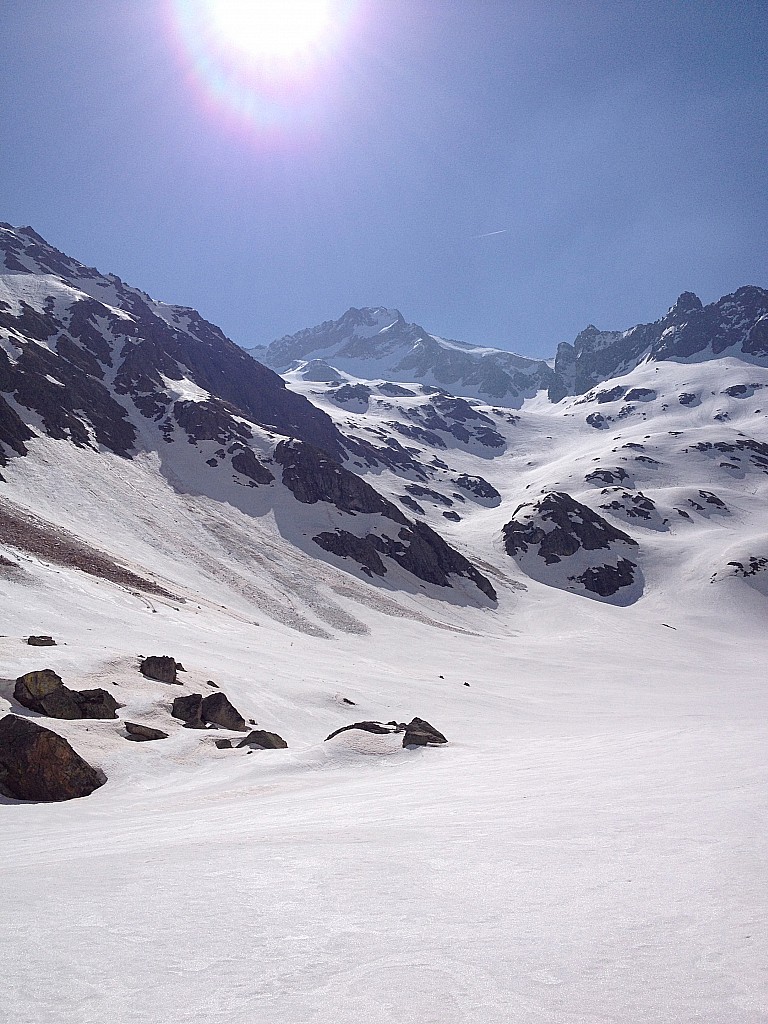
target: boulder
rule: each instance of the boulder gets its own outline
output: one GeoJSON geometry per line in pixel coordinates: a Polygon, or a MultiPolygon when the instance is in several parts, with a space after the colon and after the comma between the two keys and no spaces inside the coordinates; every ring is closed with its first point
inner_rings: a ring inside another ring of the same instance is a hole
{"type": "Polygon", "coordinates": [[[102,688],[94,688],[81,691],[70,691],[74,697],[81,712],[80,717],[86,719],[117,719],[117,709],[123,706],[116,701],[112,694],[102,688]]]}
{"type": "Polygon", "coordinates": [[[247,732],[247,726],[244,719],[222,691],[208,695],[202,699],[201,716],[203,722],[218,726],[235,731],[247,732]]]}
{"type": "Polygon", "coordinates": [[[56,641],[51,636],[43,635],[30,635],[27,640],[27,644],[31,646],[41,647],[48,646],[57,646],[56,641]]]}
{"type": "Polygon", "coordinates": [[[15,682],[14,697],[23,707],[42,713],[46,713],[43,708],[41,702],[57,690],[63,687],[63,681],[57,673],[50,669],[45,669],[29,672],[17,678],[15,682]]]}
{"type": "Polygon", "coordinates": [[[247,747],[265,749],[278,749],[287,748],[287,744],[285,740],[277,734],[262,730],[253,730],[237,744],[237,748],[247,747]]]}
{"type": "Polygon", "coordinates": [[[195,694],[178,697],[174,699],[171,712],[172,716],[182,721],[187,728],[201,729],[206,728],[201,716],[203,699],[202,694],[195,694]]]}
{"type": "Polygon", "coordinates": [[[168,737],[168,733],[142,724],[129,722],[125,721],[125,726],[129,740],[140,742],[163,739],[168,737]]]}
{"type": "Polygon", "coordinates": [[[231,739],[225,738],[218,738],[214,740],[215,746],[219,749],[232,749],[232,743],[231,739]]]}
{"type": "Polygon", "coordinates": [[[165,683],[174,684],[178,682],[176,677],[178,668],[177,663],[174,658],[167,656],[150,656],[142,660],[140,666],[140,671],[145,677],[165,683]]]}
{"type": "Polygon", "coordinates": [[[53,718],[73,720],[82,719],[117,719],[117,709],[121,706],[108,691],[98,688],[81,691],[74,691],[65,686],[57,673],[49,669],[44,669],[27,673],[17,678],[14,690],[14,697],[22,706],[53,718]]]}
{"type": "Polygon", "coordinates": [[[93,767],[77,754],[64,738],[32,721],[13,715],[6,715],[0,722],[0,792],[15,799],[35,801],[62,801],[86,796],[104,784],[106,778],[101,771],[93,767]]]}
{"type": "Polygon", "coordinates": [[[407,725],[403,738],[403,747],[416,746],[441,745],[447,743],[446,737],[426,721],[416,717],[407,725]]]}

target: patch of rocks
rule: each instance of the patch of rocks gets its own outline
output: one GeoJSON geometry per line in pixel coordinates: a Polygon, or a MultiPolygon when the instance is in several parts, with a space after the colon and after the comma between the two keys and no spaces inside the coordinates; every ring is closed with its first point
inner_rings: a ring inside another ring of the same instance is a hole
{"type": "Polygon", "coordinates": [[[60,676],[50,668],[28,672],[15,680],[14,699],[25,708],[53,718],[69,720],[86,719],[117,719],[117,710],[121,706],[110,693],[102,688],[96,688],[79,691],[72,690],[65,686],[60,676]]]}
{"type": "Polygon", "coordinates": [[[174,699],[171,712],[172,716],[182,721],[185,728],[202,729],[214,726],[240,732],[248,731],[245,720],[221,690],[206,696],[198,693],[178,697],[174,699]]]}

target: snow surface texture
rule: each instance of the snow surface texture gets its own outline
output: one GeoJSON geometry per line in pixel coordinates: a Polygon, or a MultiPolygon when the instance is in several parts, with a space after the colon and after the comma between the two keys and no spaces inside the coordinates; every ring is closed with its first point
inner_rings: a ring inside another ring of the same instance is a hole
{"type": "MultiPolygon", "coordinates": [[[[476,405],[503,440],[499,447],[462,406],[440,407],[415,379],[399,390],[373,378],[347,402],[338,402],[338,382],[361,383],[338,371],[333,385],[287,373],[288,385],[322,407],[349,440],[406,445],[412,468],[350,456],[348,464],[394,502],[416,501],[422,517],[488,574],[500,598],[493,607],[401,577],[386,585],[304,539],[315,513],[275,487],[212,486],[204,475],[215,442],[151,445],[150,427],[135,420],[145,444],[132,459],[45,436],[35,420],[27,457],[9,457],[0,491],[3,513],[33,516],[100,551],[148,586],[121,584],[0,539],[0,708],[52,728],[109,778],[91,797],[62,804],[25,804],[0,797],[3,894],[1,1020],[20,1024],[256,1021],[265,1024],[499,1024],[503,1022],[749,1024],[766,1021],[766,628],[768,560],[765,369],[732,356],[698,363],[650,362],[555,405],[539,394],[517,410],[476,405]],[[562,490],[635,539],[645,586],[633,603],[586,598],[558,579],[539,580],[505,552],[502,530],[518,506],[562,490]],[[20,707],[11,696],[18,674],[52,667],[72,689],[104,686],[123,704],[117,721],[52,721],[20,707]],[[286,750],[218,750],[214,740],[243,734],[185,729],[169,712],[176,696],[215,693],[213,680],[243,715],[288,741],[286,750]],[[399,737],[332,731],[358,720],[406,721],[426,718],[449,739],[445,747],[403,750],[399,737]],[[139,657],[171,653],[186,669],[175,687],[142,677],[139,657]],[[125,736],[125,720],[168,731],[166,740],[133,744],[125,736]],[[51,634],[58,646],[32,649],[25,638],[51,634]],[[401,428],[430,431],[410,439],[401,428]],[[586,420],[599,411],[602,430],[586,420]]],[[[165,381],[184,402],[206,402],[191,380],[165,381]]],[[[182,310],[154,303],[155,310],[186,324],[182,310]]],[[[117,305],[101,278],[84,282],[117,305]]],[[[251,441],[272,450],[266,430],[251,441]]]]}

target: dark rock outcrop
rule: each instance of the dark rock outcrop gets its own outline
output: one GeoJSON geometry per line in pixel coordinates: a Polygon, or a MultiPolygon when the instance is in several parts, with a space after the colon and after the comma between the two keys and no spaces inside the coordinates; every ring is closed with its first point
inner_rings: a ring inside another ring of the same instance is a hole
{"type": "Polygon", "coordinates": [[[337,729],[326,737],[326,742],[343,732],[353,730],[358,730],[380,735],[389,734],[398,731],[396,725],[389,723],[385,724],[377,721],[360,721],[337,729]]]}
{"type": "Polygon", "coordinates": [[[175,698],[172,705],[171,715],[183,722],[186,728],[201,729],[206,728],[205,724],[202,719],[202,706],[203,698],[202,694],[192,694],[175,698]]]}
{"type": "Polygon", "coordinates": [[[70,745],[64,738],[32,721],[8,714],[0,722],[0,792],[15,799],[31,801],[57,802],[87,796],[104,784],[106,778],[102,772],[88,764],[70,745]]]}
{"type": "Polygon", "coordinates": [[[636,547],[637,542],[593,511],[564,492],[551,492],[534,504],[518,506],[513,515],[513,519],[503,527],[504,542],[507,553],[512,556],[538,545],[538,554],[548,564],[560,561],[562,557],[573,555],[580,549],[591,551],[610,548],[611,544],[619,542],[636,547]],[[515,519],[521,511],[534,512],[534,517],[522,522],[515,519]]]}
{"type": "Polygon", "coordinates": [[[56,646],[56,641],[51,636],[43,635],[30,635],[27,640],[27,645],[37,647],[56,646]]]}
{"type": "Polygon", "coordinates": [[[619,559],[614,567],[606,564],[588,568],[581,575],[570,577],[582,583],[585,589],[601,597],[609,597],[618,592],[621,588],[634,584],[636,565],[627,559],[619,559]]]}
{"type": "Polygon", "coordinates": [[[400,524],[406,525],[408,521],[396,506],[383,497],[368,483],[336,462],[324,452],[310,444],[293,440],[280,442],[275,451],[275,461],[282,466],[282,481],[292,492],[297,500],[305,504],[313,504],[319,501],[325,501],[346,512],[377,513],[400,524]]]}
{"type": "Polygon", "coordinates": [[[403,736],[403,747],[416,746],[441,745],[447,743],[446,737],[429,723],[422,719],[415,717],[408,723],[403,736]]]}
{"type": "Polygon", "coordinates": [[[288,744],[282,737],[275,733],[262,730],[253,730],[237,744],[237,748],[247,747],[261,749],[280,749],[287,748],[288,744]]]}
{"type": "Polygon", "coordinates": [[[140,666],[140,671],[145,677],[168,684],[181,684],[177,679],[177,664],[175,658],[168,656],[150,656],[142,660],[140,666]]]}
{"type": "Polygon", "coordinates": [[[200,716],[205,723],[236,731],[247,731],[247,726],[244,719],[223,692],[219,691],[202,698],[200,716]]]}
{"type": "Polygon", "coordinates": [[[128,735],[127,739],[139,742],[143,742],[168,738],[168,733],[161,730],[138,723],[134,723],[126,721],[124,724],[128,735]]]}
{"type": "Polygon", "coordinates": [[[587,596],[608,597],[637,583],[617,598],[618,603],[627,603],[639,597],[641,576],[637,565],[626,557],[628,551],[637,547],[637,542],[596,513],[564,492],[552,492],[536,502],[519,506],[512,519],[502,530],[506,550],[533,579],[568,590],[579,590],[587,596]]]}
{"type": "Polygon", "coordinates": [[[74,691],[65,686],[62,680],[53,670],[46,669],[27,673],[17,678],[14,690],[14,698],[24,707],[53,718],[73,720],[82,719],[115,719],[120,705],[109,692],[101,688],[74,691]]]}

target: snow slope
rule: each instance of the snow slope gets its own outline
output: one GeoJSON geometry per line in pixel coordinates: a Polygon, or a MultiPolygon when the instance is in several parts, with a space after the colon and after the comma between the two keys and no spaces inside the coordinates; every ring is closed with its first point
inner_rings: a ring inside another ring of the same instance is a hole
{"type": "MultiPolygon", "coordinates": [[[[0,536],[0,711],[30,717],[61,734],[109,780],[89,797],[60,804],[31,804],[0,797],[2,1020],[22,1024],[256,1021],[260,1024],[598,1022],[757,1024],[766,1020],[766,632],[768,544],[768,370],[730,353],[716,360],[645,362],[553,405],[542,392],[517,409],[457,400],[419,379],[403,382],[291,370],[286,383],[326,413],[313,419],[344,448],[345,464],[415,520],[431,524],[492,581],[498,601],[473,600],[466,586],[432,586],[393,564],[385,579],[368,577],[354,559],[321,551],[308,535],[320,527],[370,530],[373,514],[298,502],[282,483],[248,487],[224,465],[208,466],[218,442],[189,436],[174,420],[172,441],[160,441],[154,419],[129,413],[138,440],[129,458],[103,445],[50,436],[39,417],[9,399],[32,433],[2,467],[0,515],[52,539],[44,551],[26,548],[11,531],[0,536]],[[535,570],[506,552],[503,531],[519,507],[562,491],[635,540],[643,588],[626,601],[586,594],[570,580],[597,552],[577,550],[535,570]],[[25,710],[11,696],[18,674],[51,667],[74,689],[103,685],[123,704],[118,720],[58,721],[25,710]],[[213,680],[246,718],[286,738],[286,750],[218,749],[214,740],[241,734],[184,729],[169,713],[175,696],[211,692],[213,680]],[[449,738],[444,747],[403,749],[398,737],[334,731],[359,720],[406,721],[424,717],[449,738]],[[177,687],[145,679],[138,670],[139,658],[170,653],[186,668],[177,687]],[[170,733],[167,740],[132,744],[123,722],[138,721],[170,733]],[[89,570],[75,542],[95,549],[124,575],[89,570]],[[54,635],[56,647],[30,648],[26,636],[54,635]]],[[[212,390],[178,368],[155,382],[169,402],[205,407],[212,390]]],[[[275,446],[274,430],[249,419],[249,445],[267,461],[275,446]]],[[[110,289],[109,279],[70,268],[73,288],[110,289]]],[[[201,328],[175,307],[163,307],[176,329],[201,328]]],[[[127,286],[115,282],[110,304],[122,310],[127,286]]],[[[228,429],[245,419],[232,406],[228,429]]]]}

